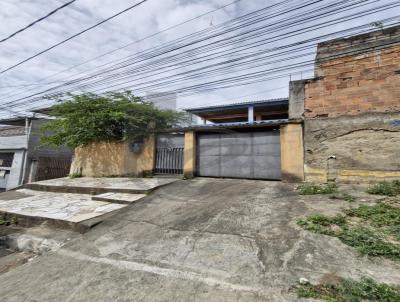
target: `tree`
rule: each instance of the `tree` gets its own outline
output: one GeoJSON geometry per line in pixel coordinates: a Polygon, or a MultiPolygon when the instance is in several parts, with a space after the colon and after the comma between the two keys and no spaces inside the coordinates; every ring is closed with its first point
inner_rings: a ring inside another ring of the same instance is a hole
{"type": "Polygon", "coordinates": [[[86,93],[78,95],[71,95],[72,99],[64,101],[62,99],[59,104],[53,106],[49,115],[53,116],[57,118],[42,126],[43,135],[40,143],[44,145],[60,146],[65,145],[73,148],[98,141],[123,141],[128,140],[136,142],[140,142],[154,132],[176,126],[184,119],[184,114],[173,110],[162,110],[157,108],[151,103],[143,101],[140,97],[134,96],[130,91],[125,92],[109,93],[103,95],[99,95],[90,93],[86,93]]]}

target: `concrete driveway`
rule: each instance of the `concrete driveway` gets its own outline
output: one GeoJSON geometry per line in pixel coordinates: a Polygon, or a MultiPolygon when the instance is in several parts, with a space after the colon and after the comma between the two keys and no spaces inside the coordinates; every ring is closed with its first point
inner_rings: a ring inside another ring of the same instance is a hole
{"type": "Polygon", "coordinates": [[[0,276],[0,301],[198,301],[297,301],[296,296],[289,290],[302,276],[316,282],[328,274],[333,273],[345,277],[371,276],[378,281],[400,284],[400,265],[387,260],[361,258],[353,249],[342,244],[334,238],[308,233],[295,226],[297,218],[315,212],[336,213],[346,202],[323,200],[317,197],[305,201],[295,193],[293,185],[276,182],[241,180],[196,179],[189,181],[179,181],[157,190],[138,203],[129,206],[91,231],[73,240],[58,251],[39,257],[28,263],[0,276]]]}

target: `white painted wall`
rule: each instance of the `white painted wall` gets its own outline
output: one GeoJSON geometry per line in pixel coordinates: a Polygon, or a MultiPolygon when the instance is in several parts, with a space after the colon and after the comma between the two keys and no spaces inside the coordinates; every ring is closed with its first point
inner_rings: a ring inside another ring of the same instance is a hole
{"type": "Polygon", "coordinates": [[[10,136],[0,137],[0,151],[3,150],[22,149],[22,148],[26,149],[27,147],[27,137],[26,135],[22,135],[20,136],[10,136]]]}
{"type": "Polygon", "coordinates": [[[9,190],[17,187],[22,184],[22,179],[23,167],[25,159],[25,155],[26,151],[24,150],[15,150],[14,153],[14,157],[12,165],[9,176],[7,181],[6,190],[9,190]]]}
{"type": "Polygon", "coordinates": [[[27,146],[27,135],[22,135],[20,136],[10,136],[0,137],[0,152],[14,152],[14,157],[11,169],[9,170],[10,172],[7,178],[6,190],[9,190],[19,186],[21,183],[24,163],[27,146]]]}

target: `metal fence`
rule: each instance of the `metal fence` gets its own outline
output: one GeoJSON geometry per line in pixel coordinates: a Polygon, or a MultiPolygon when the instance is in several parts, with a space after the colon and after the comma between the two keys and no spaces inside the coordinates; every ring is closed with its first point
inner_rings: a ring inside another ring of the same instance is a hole
{"type": "Polygon", "coordinates": [[[70,173],[71,159],[69,158],[59,158],[43,157],[39,157],[37,164],[37,171],[35,176],[35,180],[38,181],[65,177],[70,173]]]}
{"type": "Polygon", "coordinates": [[[183,164],[184,148],[157,148],[156,153],[156,161],[155,174],[183,174],[183,164]]]}

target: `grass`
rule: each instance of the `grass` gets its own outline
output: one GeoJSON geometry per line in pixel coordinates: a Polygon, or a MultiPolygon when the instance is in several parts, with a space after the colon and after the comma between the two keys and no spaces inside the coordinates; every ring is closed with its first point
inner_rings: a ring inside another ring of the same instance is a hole
{"type": "Polygon", "coordinates": [[[300,195],[306,195],[327,194],[337,193],[337,188],[336,184],[330,184],[332,183],[325,184],[321,184],[307,183],[301,185],[297,187],[298,192],[299,190],[300,195]]]}
{"type": "Polygon", "coordinates": [[[392,302],[396,302],[400,301],[400,288],[382,283],[378,283],[369,278],[363,278],[359,281],[357,281],[350,279],[339,278],[338,282],[331,284],[325,284],[313,285],[309,284],[305,285],[298,285],[295,290],[299,298],[305,298],[318,299],[329,302],[354,302],[371,301],[392,302]]]}
{"type": "Polygon", "coordinates": [[[400,195],[400,182],[399,180],[395,180],[390,182],[386,181],[380,182],[373,185],[368,188],[367,191],[370,194],[378,195],[391,196],[395,196],[400,195]]]}
{"type": "Polygon", "coordinates": [[[358,207],[344,211],[345,216],[339,215],[331,217],[320,215],[314,215],[298,220],[298,224],[306,230],[316,233],[336,237],[344,243],[354,248],[361,254],[376,257],[385,257],[394,260],[400,260],[400,209],[383,203],[379,203],[375,205],[362,205],[358,207]],[[356,222],[348,223],[351,218],[357,218],[356,222]]]}

